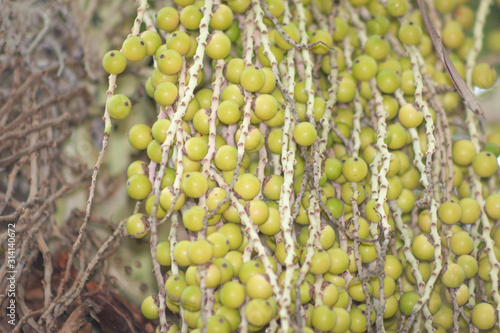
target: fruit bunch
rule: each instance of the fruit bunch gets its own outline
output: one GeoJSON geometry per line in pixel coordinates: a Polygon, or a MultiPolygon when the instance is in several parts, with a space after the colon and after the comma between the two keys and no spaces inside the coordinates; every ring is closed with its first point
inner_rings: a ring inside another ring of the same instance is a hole
{"type": "Polygon", "coordinates": [[[137,203],[125,226],[131,238],[149,237],[158,294],[145,298],[141,306],[144,317],[159,320],[158,332],[224,332],[239,331],[322,332],[459,331],[498,330],[500,303],[499,285],[500,233],[497,226],[500,215],[499,172],[500,134],[485,135],[479,118],[469,109],[478,102],[463,92],[473,87],[489,89],[496,83],[496,72],[488,64],[475,62],[482,47],[483,28],[492,0],[482,0],[476,13],[466,0],[437,0],[418,4],[405,0],[343,0],[339,2],[315,0],[175,0],[171,6],[149,9],[147,1],[141,0],[132,32],[118,49],[107,52],[102,65],[111,76],[106,107],[104,145],[111,132],[111,119],[124,119],[134,109],[129,98],[116,90],[116,76],[137,62],[149,70],[144,89],[156,106],[156,118],[149,123],[132,125],[128,133],[129,144],[143,154],[127,168],[126,191],[137,203]],[[159,224],[169,224],[169,235],[159,234],[159,224]]]}

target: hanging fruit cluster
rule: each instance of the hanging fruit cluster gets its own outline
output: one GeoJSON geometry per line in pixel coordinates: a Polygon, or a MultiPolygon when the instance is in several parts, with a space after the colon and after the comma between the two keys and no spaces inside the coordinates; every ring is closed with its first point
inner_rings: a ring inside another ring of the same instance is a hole
{"type": "Polygon", "coordinates": [[[150,76],[145,83],[146,94],[157,104],[157,119],[147,124],[134,124],[127,133],[130,146],[146,153],[128,166],[126,188],[130,197],[139,202],[125,225],[133,238],[150,237],[151,253],[159,293],[145,298],[141,306],[145,317],[159,320],[158,332],[245,332],[249,331],[284,332],[427,332],[499,330],[500,204],[498,162],[500,134],[485,135],[474,112],[481,114],[469,88],[489,89],[496,83],[496,72],[488,64],[475,62],[482,46],[484,24],[492,0],[482,0],[477,10],[465,0],[437,0],[418,4],[405,0],[342,0],[338,2],[315,0],[175,0],[173,5],[150,10],[146,1],[141,0],[133,30],[118,50],[107,52],[102,66],[111,75],[105,114],[105,143],[110,134],[111,118],[123,119],[132,111],[132,102],[115,87],[116,75],[148,56],[150,76]],[[168,223],[170,235],[159,235],[158,224],[168,223]]]}

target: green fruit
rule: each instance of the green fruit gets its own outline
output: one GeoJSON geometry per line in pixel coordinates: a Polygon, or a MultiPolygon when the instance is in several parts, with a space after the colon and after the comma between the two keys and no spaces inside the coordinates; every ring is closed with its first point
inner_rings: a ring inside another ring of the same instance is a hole
{"type": "Polygon", "coordinates": [[[103,69],[110,74],[117,75],[121,73],[125,70],[127,63],[127,59],[121,51],[113,50],[106,53],[103,58],[102,63],[103,69]]]}
{"type": "Polygon", "coordinates": [[[491,304],[487,303],[480,303],[475,305],[471,312],[471,316],[472,322],[476,327],[482,330],[487,330],[491,328],[495,325],[497,316],[494,308],[491,304]]]}
{"type": "Polygon", "coordinates": [[[151,183],[148,177],[144,175],[140,174],[133,175],[127,180],[126,187],[127,192],[130,197],[135,200],[142,200],[148,197],[152,189],[151,183]]]}
{"type": "Polygon", "coordinates": [[[316,329],[322,331],[328,331],[332,330],[335,326],[337,318],[336,319],[336,314],[333,309],[325,305],[321,305],[323,306],[315,307],[312,313],[312,326],[316,329]]]}
{"type": "Polygon", "coordinates": [[[143,59],[147,54],[147,48],[146,44],[142,38],[137,36],[129,36],[122,44],[122,52],[126,58],[130,61],[139,61],[143,59]]]}
{"type": "Polygon", "coordinates": [[[307,146],[311,146],[315,141],[317,137],[317,132],[315,128],[311,123],[307,122],[301,122],[295,126],[293,133],[293,136],[295,140],[299,145],[307,147],[307,146]]]}
{"type": "Polygon", "coordinates": [[[124,95],[120,94],[113,95],[108,101],[107,109],[111,117],[115,119],[122,119],[128,116],[131,110],[132,105],[128,97],[124,95]]]}
{"type": "Polygon", "coordinates": [[[406,316],[410,316],[415,305],[418,301],[420,299],[420,295],[419,294],[415,292],[409,291],[410,292],[405,292],[401,297],[399,301],[399,307],[402,313],[406,315],[406,316]]]}
{"type": "Polygon", "coordinates": [[[154,296],[149,296],[145,298],[141,304],[141,311],[146,318],[151,319],[157,319],[158,317],[158,306],[155,301],[153,297],[154,296]]]}

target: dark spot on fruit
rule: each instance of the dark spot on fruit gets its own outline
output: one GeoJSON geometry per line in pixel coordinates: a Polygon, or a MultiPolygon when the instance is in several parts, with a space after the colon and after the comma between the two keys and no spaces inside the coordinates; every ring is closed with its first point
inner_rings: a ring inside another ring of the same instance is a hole
{"type": "Polygon", "coordinates": [[[141,41],[140,44],[143,45],[144,45],[144,41],[141,41]]]}
{"type": "Polygon", "coordinates": [[[173,280],[178,281],[179,279],[179,277],[177,276],[173,278],[175,279],[173,280]]]}
{"type": "Polygon", "coordinates": [[[110,56],[113,57],[116,55],[112,52],[111,54],[110,52],[110,56]]]}
{"type": "Polygon", "coordinates": [[[128,106],[130,104],[127,102],[125,102],[125,106],[128,106]]]}

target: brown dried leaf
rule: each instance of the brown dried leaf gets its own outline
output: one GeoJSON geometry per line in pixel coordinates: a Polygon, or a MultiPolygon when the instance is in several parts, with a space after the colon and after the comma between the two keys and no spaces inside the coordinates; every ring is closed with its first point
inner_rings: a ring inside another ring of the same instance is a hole
{"type": "Polygon", "coordinates": [[[79,332],[82,327],[89,323],[89,308],[85,305],[80,305],[74,310],[66,321],[63,326],[59,331],[59,333],[75,333],[79,332]]]}
{"type": "Polygon", "coordinates": [[[484,114],[480,105],[475,96],[466,84],[458,72],[450,59],[448,54],[444,48],[440,37],[433,25],[430,19],[425,5],[424,0],[417,0],[423,19],[435,48],[437,54],[451,77],[452,81],[463,100],[465,105],[479,117],[484,119],[484,114]]]}
{"type": "Polygon", "coordinates": [[[129,332],[133,333],[146,332],[153,332],[154,328],[148,321],[144,321],[144,317],[140,315],[136,316],[135,309],[130,308],[126,302],[113,293],[107,292],[101,292],[88,296],[83,302],[90,308],[90,315],[98,322],[102,332],[129,332]]]}

